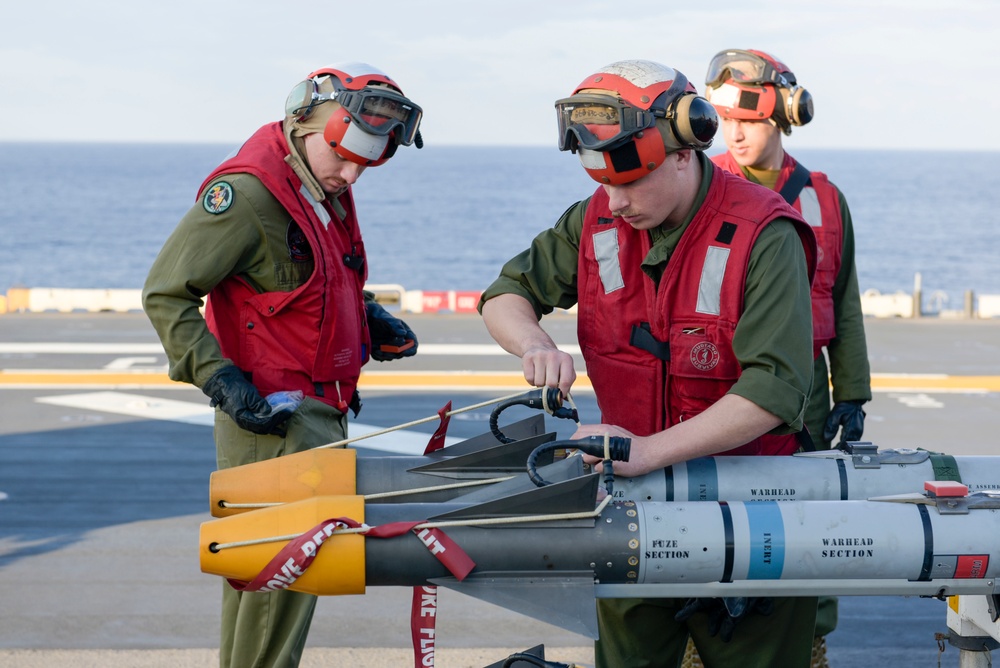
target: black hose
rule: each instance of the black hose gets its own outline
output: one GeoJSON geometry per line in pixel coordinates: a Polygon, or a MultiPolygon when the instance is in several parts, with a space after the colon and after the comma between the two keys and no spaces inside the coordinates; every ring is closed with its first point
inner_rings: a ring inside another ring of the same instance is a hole
{"type": "Polygon", "coordinates": [[[541,487],[553,484],[540,476],[537,471],[537,461],[540,455],[550,450],[557,449],[576,449],[593,456],[602,457],[605,487],[609,495],[613,493],[613,481],[614,477],[612,461],[622,461],[627,462],[629,458],[631,441],[629,437],[611,436],[608,440],[608,458],[605,458],[604,441],[604,436],[593,436],[574,440],[555,441],[543,444],[534,449],[528,456],[526,468],[530,479],[537,487],[541,487]]]}
{"type": "Polygon", "coordinates": [[[489,422],[491,432],[498,441],[505,444],[510,443],[516,440],[505,436],[498,426],[499,415],[510,406],[521,405],[531,408],[542,409],[548,406],[554,417],[564,419],[571,419],[578,423],[579,419],[577,411],[563,405],[563,397],[558,388],[545,388],[546,396],[543,402],[541,389],[530,391],[524,394],[499,403],[492,411],[489,422]]]}

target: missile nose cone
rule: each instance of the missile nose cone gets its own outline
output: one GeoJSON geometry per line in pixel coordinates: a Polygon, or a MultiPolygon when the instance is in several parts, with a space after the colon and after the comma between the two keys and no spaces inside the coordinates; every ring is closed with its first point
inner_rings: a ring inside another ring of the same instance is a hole
{"type": "Polygon", "coordinates": [[[322,495],[336,496],[356,494],[356,450],[323,448],[308,450],[272,459],[213,472],[210,478],[210,504],[212,517],[222,517],[242,513],[254,508],[231,507],[231,504],[275,504],[288,503],[322,495]]]}
{"type": "MultiPolygon", "coordinates": [[[[364,594],[365,590],[365,538],[362,534],[332,535],[323,531],[323,524],[335,518],[349,518],[363,524],[365,511],[363,498],[355,496],[326,496],[248,512],[206,522],[201,525],[199,553],[202,572],[245,582],[254,580],[290,541],[289,535],[296,537],[311,531],[316,534],[309,548],[317,554],[311,566],[289,583],[278,580],[278,587],[318,595],[364,594]],[[257,542],[261,540],[280,537],[285,540],[257,542]]],[[[281,573],[281,563],[274,572],[281,573]]],[[[285,580],[293,579],[284,573],[285,580]]]]}

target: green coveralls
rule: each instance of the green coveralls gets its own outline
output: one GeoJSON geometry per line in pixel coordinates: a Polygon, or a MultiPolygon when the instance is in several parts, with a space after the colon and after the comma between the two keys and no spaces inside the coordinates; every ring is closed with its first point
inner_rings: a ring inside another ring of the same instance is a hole
{"type": "MultiPolygon", "coordinates": [[[[752,250],[745,292],[745,308],[734,334],[733,347],[744,371],[731,390],[785,420],[773,433],[797,433],[802,427],[812,372],[812,337],[810,300],[801,241],[790,222],[780,218],[763,229],[752,250]],[[788,277],[802,276],[801,286],[788,277]]],[[[810,666],[817,598],[775,598],[775,609],[769,616],[749,615],[738,622],[732,639],[727,643],[708,635],[706,614],[700,612],[684,623],[673,620],[684,599],[603,599],[598,602],[600,637],[595,646],[598,667],[680,666],[689,634],[694,639],[706,667],[762,668],[810,666]]],[[[553,228],[543,231],[533,240],[531,247],[505,264],[498,279],[485,292],[480,303],[503,293],[519,294],[532,304],[539,318],[555,308],[569,308],[577,302],[576,283],[579,243],[588,199],[571,206],[553,228]]],[[[703,175],[695,205],[682,225],[671,230],[659,228],[650,231],[653,244],[642,268],[652,280],[659,281],[678,241],[706,196],[713,167],[703,153],[697,152],[703,175]]]]}
{"type": "MultiPolygon", "coordinates": [[[[221,214],[211,214],[204,209],[201,198],[182,219],[153,263],[143,290],[143,307],[159,335],[168,357],[170,378],[201,387],[216,371],[232,362],[224,358],[199,309],[205,294],[230,275],[244,276],[259,292],[292,291],[306,281],[313,271],[313,261],[292,262],[286,238],[291,217],[256,177],[246,174],[226,174],[212,182],[225,181],[233,186],[233,204],[221,214]]],[[[297,592],[239,593],[223,581],[222,628],[219,664],[225,668],[297,666],[305,643],[317,597],[297,592]]],[[[288,421],[286,437],[256,434],[238,428],[226,413],[217,408],[214,416],[218,468],[222,469],[261,461],[341,440],[347,437],[347,417],[334,408],[307,397],[288,421]]]]}
{"type": "MultiPolygon", "coordinates": [[[[805,423],[817,449],[830,450],[833,444],[822,437],[825,423],[831,411],[831,387],[834,402],[857,400],[868,401],[872,399],[869,363],[855,260],[855,245],[852,219],[844,194],[832,183],[837,192],[843,229],[841,264],[832,291],[836,337],[814,361],[814,376],[805,418],[805,423]]],[[[838,618],[837,597],[822,596],[819,600],[816,628],[816,636],[824,636],[836,629],[838,618]]],[[[771,189],[775,189],[781,170],[751,170],[743,167],[744,176],[771,189]]]]}

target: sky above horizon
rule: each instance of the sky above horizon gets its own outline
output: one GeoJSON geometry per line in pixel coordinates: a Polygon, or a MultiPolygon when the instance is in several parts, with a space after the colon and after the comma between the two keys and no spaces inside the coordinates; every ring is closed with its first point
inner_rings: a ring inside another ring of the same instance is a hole
{"type": "Polygon", "coordinates": [[[784,0],[741,3],[721,0],[699,9],[671,7],[669,2],[642,0],[616,4],[594,1],[384,0],[378,3],[336,3],[323,13],[319,3],[293,5],[257,0],[176,1],[168,2],[37,0],[6,4],[0,11],[0,141],[202,142],[239,143],[262,124],[281,118],[287,92],[311,70],[339,61],[362,60],[384,69],[425,112],[422,132],[426,145],[556,145],[555,100],[568,94],[588,75],[616,59],[649,59],[679,69],[703,91],[704,72],[713,54],[725,48],[762,48],[785,62],[815,99],[816,118],[785,141],[788,147],[1000,151],[1000,135],[984,131],[990,118],[1000,117],[1000,92],[986,66],[1000,39],[1000,4],[994,0],[846,0],[823,4],[784,0]]]}

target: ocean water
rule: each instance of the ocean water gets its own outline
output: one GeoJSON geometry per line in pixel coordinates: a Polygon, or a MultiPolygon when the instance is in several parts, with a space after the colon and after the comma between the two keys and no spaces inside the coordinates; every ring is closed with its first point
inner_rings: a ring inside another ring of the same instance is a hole
{"type": "MultiPolygon", "coordinates": [[[[225,145],[172,145],[0,143],[0,293],[12,287],[139,288],[163,241],[193,202],[202,179],[236,147],[225,145]]],[[[535,233],[551,225],[570,204],[590,194],[594,187],[575,157],[547,147],[428,147],[422,150],[404,148],[386,165],[368,170],[354,189],[370,259],[370,283],[397,283],[408,289],[482,290],[493,280],[502,262],[526,247],[535,233]]],[[[915,274],[921,273],[925,310],[962,308],[964,293],[1000,294],[1000,215],[989,199],[1000,191],[999,153],[830,150],[798,150],[794,155],[811,168],[825,171],[847,196],[855,224],[860,289],[913,292],[915,274]]]]}

